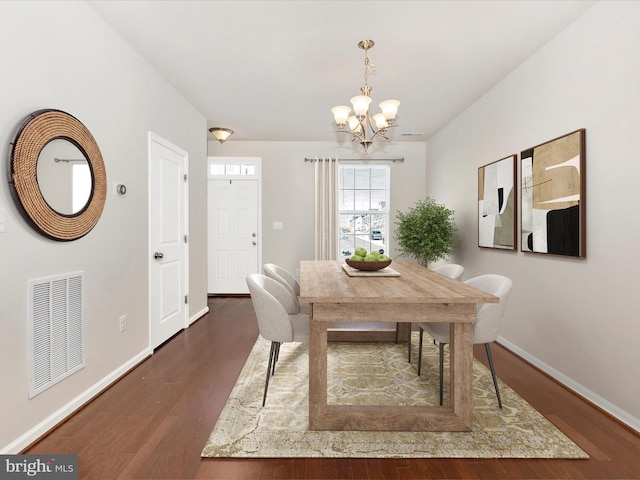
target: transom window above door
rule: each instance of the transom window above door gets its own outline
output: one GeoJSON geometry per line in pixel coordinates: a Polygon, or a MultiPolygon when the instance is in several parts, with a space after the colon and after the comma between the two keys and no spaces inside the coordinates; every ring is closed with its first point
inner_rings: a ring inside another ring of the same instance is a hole
{"type": "Polygon", "coordinates": [[[236,164],[216,163],[213,161],[209,161],[209,170],[208,174],[209,178],[215,177],[244,176],[256,176],[256,165],[251,163],[245,164],[236,164]]]}
{"type": "Polygon", "coordinates": [[[339,234],[339,247],[338,258],[350,257],[357,248],[362,247],[368,250],[382,250],[388,254],[389,218],[389,208],[390,170],[389,165],[382,165],[368,166],[356,164],[340,164],[338,184],[339,234]]]}

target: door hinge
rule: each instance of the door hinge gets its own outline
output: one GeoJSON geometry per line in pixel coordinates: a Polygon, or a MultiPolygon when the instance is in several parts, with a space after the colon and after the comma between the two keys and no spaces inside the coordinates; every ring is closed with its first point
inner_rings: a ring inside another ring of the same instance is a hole
{"type": "Polygon", "coordinates": [[[184,235],[184,243],[188,243],[188,236],[186,235],[184,235]]]}
{"type": "Polygon", "coordinates": [[[184,299],[184,303],[187,304],[188,304],[188,295],[185,295],[184,299]]]}
{"type": "Polygon", "coordinates": [[[184,176],[184,180],[186,183],[187,179],[187,175],[185,172],[184,176]]]}

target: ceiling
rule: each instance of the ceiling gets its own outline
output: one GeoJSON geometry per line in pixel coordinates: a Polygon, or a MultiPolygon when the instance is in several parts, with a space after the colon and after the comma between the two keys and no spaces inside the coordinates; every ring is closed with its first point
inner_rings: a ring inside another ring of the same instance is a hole
{"type": "Polygon", "coordinates": [[[349,100],[364,84],[364,52],[356,46],[360,40],[367,38],[376,41],[368,56],[378,69],[369,79],[375,112],[380,101],[392,98],[401,100],[396,127],[390,130],[393,141],[426,141],[597,2],[572,0],[424,1],[221,1],[126,1],[100,0],[87,3],[130,44],[206,118],[209,126],[227,127],[236,131],[230,140],[269,141],[331,141],[343,138],[335,129],[330,109],[336,105],[350,105],[349,100]]]}

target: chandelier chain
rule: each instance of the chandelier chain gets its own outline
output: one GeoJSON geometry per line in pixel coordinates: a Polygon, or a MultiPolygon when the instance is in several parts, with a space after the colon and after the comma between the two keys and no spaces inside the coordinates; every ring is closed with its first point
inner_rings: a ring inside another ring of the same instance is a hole
{"type": "Polygon", "coordinates": [[[368,55],[368,50],[365,50],[365,61],[364,72],[365,86],[368,86],[368,79],[371,74],[375,74],[376,72],[376,68],[375,64],[371,61],[368,55]]]}

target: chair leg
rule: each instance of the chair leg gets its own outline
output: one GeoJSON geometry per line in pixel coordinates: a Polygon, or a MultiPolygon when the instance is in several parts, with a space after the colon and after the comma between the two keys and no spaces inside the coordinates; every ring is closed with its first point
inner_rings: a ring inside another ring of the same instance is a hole
{"type": "Polygon", "coordinates": [[[269,357],[268,365],[266,375],[265,385],[264,389],[262,406],[265,406],[268,386],[271,373],[273,365],[275,362],[275,354],[278,342],[272,341],[270,350],[269,357]]]}
{"type": "Polygon", "coordinates": [[[491,372],[495,389],[498,402],[499,408],[502,409],[502,404],[499,389],[495,372],[494,365],[492,359],[489,343],[485,343],[485,348],[488,359],[491,372]]]}
{"type": "Polygon", "coordinates": [[[276,344],[274,356],[274,360],[272,364],[272,371],[271,375],[274,375],[275,373],[275,366],[277,362],[279,359],[279,354],[280,350],[281,342],[276,342],[276,344]]]}
{"type": "Polygon", "coordinates": [[[421,359],[422,355],[423,337],[423,330],[420,326],[419,331],[419,340],[418,361],[418,376],[422,375],[421,374],[421,359]]]}
{"type": "Polygon", "coordinates": [[[399,329],[400,323],[398,322],[396,322],[395,340],[395,344],[399,343],[398,342],[399,329]]]}
{"type": "Polygon", "coordinates": [[[408,363],[411,363],[411,353],[412,341],[411,343],[412,324],[408,322],[408,363]]]}
{"type": "Polygon", "coordinates": [[[443,405],[443,377],[444,369],[443,365],[444,355],[444,349],[445,343],[439,343],[439,397],[440,405],[443,405]]]}

